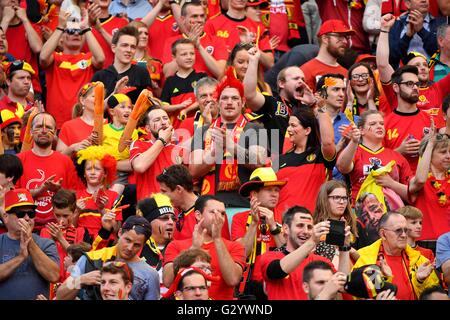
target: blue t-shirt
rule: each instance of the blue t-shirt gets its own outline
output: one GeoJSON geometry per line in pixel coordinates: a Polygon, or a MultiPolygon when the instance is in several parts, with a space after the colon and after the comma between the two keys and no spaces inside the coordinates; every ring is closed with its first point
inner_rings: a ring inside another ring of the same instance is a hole
{"type": "MultiPolygon", "coordinates": [[[[30,254],[25,261],[6,279],[0,282],[0,300],[34,300],[38,294],[44,294],[48,299],[50,283],[41,276],[35,267],[30,254]]],[[[0,264],[4,264],[20,254],[20,240],[14,240],[8,237],[7,233],[0,235],[0,264]]],[[[33,240],[44,253],[59,266],[60,262],[56,246],[54,240],[44,238],[32,233],[33,240]]]]}
{"type": "MultiPolygon", "coordinates": [[[[127,262],[128,266],[132,269],[134,276],[133,286],[131,291],[130,296],[132,300],[159,300],[160,296],[160,283],[159,276],[158,272],[151,267],[144,261],[140,261],[136,262],[127,262]]],[[[71,272],[71,277],[78,277],[85,273],[85,266],[87,261],[85,256],[81,256],[76,265],[71,272]]]]}

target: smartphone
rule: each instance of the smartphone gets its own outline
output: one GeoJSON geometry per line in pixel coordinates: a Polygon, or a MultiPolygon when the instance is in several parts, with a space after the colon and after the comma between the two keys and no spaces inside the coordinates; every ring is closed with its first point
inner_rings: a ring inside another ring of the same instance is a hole
{"type": "Polygon", "coordinates": [[[330,223],[330,231],[327,235],[325,241],[328,244],[340,246],[344,246],[345,234],[345,221],[332,220],[328,220],[330,223]]]}

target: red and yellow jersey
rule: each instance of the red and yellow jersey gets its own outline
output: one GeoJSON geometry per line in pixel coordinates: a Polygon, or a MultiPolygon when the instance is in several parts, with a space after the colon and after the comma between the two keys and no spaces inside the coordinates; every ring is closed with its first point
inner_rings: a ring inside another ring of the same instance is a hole
{"type": "Polygon", "coordinates": [[[322,62],[316,58],[315,58],[303,64],[300,68],[304,72],[305,76],[305,82],[310,88],[314,93],[316,90],[316,84],[318,80],[323,76],[321,75],[332,73],[336,74],[340,74],[346,78],[347,76],[347,69],[339,65],[337,66],[331,66],[326,64],[322,62]]]}
{"type": "Polygon", "coordinates": [[[393,179],[406,185],[410,178],[413,174],[407,161],[401,154],[391,149],[383,147],[378,150],[374,151],[361,144],[360,143],[353,159],[353,169],[350,173],[352,199],[352,203],[354,203],[357,195],[362,184],[369,174],[372,169],[376,169],[387,165],[391,160],[395,160],[396,162],[390,174],[393,179]]]}
{"type": "MultiPolygon", "coordinates": [[[[420,141],[429,132],[431,124],[431,117],[425,112],[417,109],[416,112],[410,113],[403,113],[396,110],[384,117],[386,133],[384,141],[384,146],[393,150],[399,147],[404,140],[412,138],[420,141]]],[[[418,156],[413,157],[409,156],[405,156],[409,163],[412,171],[415,172],[417,167],[418,160],[418,156]]]]}
{"type": "Polygon", "coordinates": [[[94,73],[94,69],[92,65],[92,53],[82,53],[75,55],[71,55],[60,53],[53,53],[54,61],[46,70],[47,90],[47,98],[46,111],[52,114],[55,118],[57,123],[57,127],[60,128],[64,122],[72,119],[72,107],[77,101],[77,94],[82,85],[90,81],[94,73]]]}
{"type": "Polygon", "coordinates": [[[221,14],[207,21],[205,25],[205,32],[210,35],[215,36],[223,40],[229,53],[235,45],[241,42],[248,42],[247,40],[241,41],[241,34],[246,34],[254,40],[258,35],[259,48],[263,51],[270,51],[271,49],[270,44],[267,37],[264,37],[264,30],[254,21],[247,17],[241,20],[233,19],[225,14],[221,14]]]}
{"type": "Polygon", "coordinates": [[[157,59],[162,61],[163,56],[164,44],[167,39],[174,36],[179,35],[179,27],[173,15],[169,14],[164,17],[157,17],[154,22],[149,29],[149,33],[148,48],[151,56],[157,59]]]}

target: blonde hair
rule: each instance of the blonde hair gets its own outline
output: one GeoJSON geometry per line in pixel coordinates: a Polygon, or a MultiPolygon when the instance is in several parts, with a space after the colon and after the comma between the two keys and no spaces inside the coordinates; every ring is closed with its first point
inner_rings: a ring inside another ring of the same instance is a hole
{"type": "Polygon", "coordinates": [[[415,207],[407,205],[398,209],[396,212],[400,214],[406,218],[407,219],[422,219],[423,217],[422,211],[415,207]]]}

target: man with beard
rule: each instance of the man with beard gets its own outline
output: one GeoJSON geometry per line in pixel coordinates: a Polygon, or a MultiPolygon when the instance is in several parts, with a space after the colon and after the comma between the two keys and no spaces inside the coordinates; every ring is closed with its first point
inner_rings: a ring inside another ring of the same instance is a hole
{"type": "Polygon", "coordinates": [[[31,65],[24,61],[16,60],[6,65],[6,83],[8,88],[7,93],[0,101],[0,110],[6,109],[15,113],[21,119],[24,115],[25,111],[29,106],[27,99],[29,93],[32,85],[32,77],[35,73],[31,65]]]}
{"type": "MultiPolygon", "coordinates": [[[[334,272],[334,267],[329,260],[313,253],[316,246],[320,241],[321,237],[327,235],[330,230],[330,222],[326,221],[320,222],[314,225],[312,216],[309,210],[304,207],[298,206],[293,206],[283,215],[283,233],[287,235],[287,244],[277,251],[270,251],[261,256],[261,270],[263,278],[265,282],[265,290],[269,300],[308,300],[302,284],[303,271],[306,265],[313,261],[320,260],[329,264],[334,272]]],[[[341,247],[339,254],[339,269],[347,274],[350,263],[348,247],[341,247]]],[[[349,227],[347,227],[346,234],[346,243],[350,234],[349,227]]]]}
{"type": "Polygon", "coordinates": [[[438,284],[439,280],[434,270],[433,262],[431,262],[418,251],[411,248],[407,243],[407,235],[408,231],[406,218],[399,213],[389,212],[382,216],[379,223],[379,235],[381,239],[378,240],[371,245],[358,250],[360,256],[353,267],[353,270],[362,266],[370,264],[378,264],[385,275],[391,278],[392,283],[396,285],[398,289],[396,296],[397,300],[418,300],[418,298],[425,289],[438,284]]]}
{"type": "Polygon", "coordinates": [[[72,111],[72,106],[76,103],[78,98],[77,93],[82,86],[90,81],[95,69],[100,69],[103,65],[105,57],[101,47],[95,38],[88,25],[71,25],[67,23],[68,14],[61,10],[59,14],[59,19],[58,26],[43,46],[39,58],[40,67],[45,70],[47,89],[46,111],[54,115],[56,119],[58,128],[60,128],[64,122],[71,119],[72,111]],[[82,52],[83,42],[86,41],[89,48],[87,53],[82,52]],[[57,47],[62,44],[62,52],[56,52],[57,47]]]}
{"type": "Polygon", "coordinates": [[[162,60],[164,66],[163,70],[166,78],[176,73],[177,69],[177,65],[171,54],[171,47],[174,42],[181,38],[189,38],[195,43],[195,63],[193,67],[196,72],[204,72],[211,76],[220,79],[226,64],[228,53],[224,43],[221,39],[213,35],[210,35],[204,32],[204,27],[206,20],[206,15],[205,10],[201,3],[196,1],[184,3],[181,9],[181,28],[184,33],[168,38],[165,42],[162,60]]]}
{"type": "Polygon", "coordinates": [[[3,150],[4,154],[17,154],[20,150],[19,151],[20,141],[20,136],[22,125],[22,120],[9,110],[2,110],[0,113],[0,123],[1,137],[3,146],[3,150]]]}
{"type": "Polygon", "coordinates": [[[429,132],[431,125],[431,118],[426,112],[419,110],[416,104],[419,100],[419,86],[418,69],[414,66],[407,65],[396,70],[392,75],[392,87],[397,96],[398,105],[394,111],[385,117],[385,124],[386,134],[384,140],[384,146],[399,152],[407,159],[414,173],[417,166],[420,142],[425,135],[429,132]]]}
{"type": "Polygon", "coordinates": [[[159,273],[161,294],[163,294],[167,289],[163,286],[162,275],[163,257],[167,246],[173,238],[175,215],[175,213],[169,197],[161,193],[157,193],[140,201],[137,206],[137,212],[149,221],[152,230],[152,234],[150,238],[143,247],[140,257],[144,257],[145,261],[159,273]]]}
{"type": "Polygon", "coordinates": [[[51,200],[54,193],[62,187],[72,189],[82,185],[77,176],[74,165],[70,157],[64,155],[57,151],[52,151],[52,143],[54,142],[56,131],[56,122],[54,117],[50,113],[42,112],[36,115],[33,119],[31,127],[31,132],[34,143],[32,149],[18,154],[18,156],[22,163],[24,172],[17,184],[17,188],[25,188],[30,190],[37,204],[35,224],[35,230],[40,230],[47,222],[56,222],[53,212],[52,202],[51,200]]]}
{"type": "Polygon", "coordinates": [[[367,246],[379,239],[378,230],[378,226],[381,216],[386,213],[385,206],[378,199],[375,194],[371,193],[362,193],[360,197],[356,200],[355,208],[357,219],[358,234],[358,238],[355,247],[358,249],[362,247],[367,246]]]}
{"type": "MultiPolygon", "coordinates": [[[[427,58],[421,54],[416,52],[409,52],[403,60],[404,65],[416,66],[418,69],[418,78],[419,82],[418,93],[417,108],[426,112],[432,116],[437,128],[444,127],[445,123],[444,116],[442,112],[441,106],[444,99],[450,92],[450,74],[446,76],[439,81],[434,83],[430,82],[428,63],[427,58]]],[[[397,100],[391,79],[394,70],[389,63],[389,31],[396,20],[392,14],[387,14],[381,18],[381,30],[378,42],[376,56],[380,79],[383,85],[383,90],[386,97],[385,101],[391,106],[380,106],[380,110],[392,110],[397,107],[397,100]]]]}
{"type": "Polygon", "coordinates": [[[277,76],[277,83],[279,96],[275,97],[267,94],[263,94],[256,90],[259,58],[260,52],[255,48],[249,49],[249,65],[243,81],[246,101],[247,106],[253,111],[264,116],[260,119],[266,129],[269,130],[271,139],[269,139],[270,149],[272,155],[281,154],[293,146],[288,139],[285,139],[287,132],[289,118],[295,107],[300,107],[313,106],[316,100],[310,89],[305,83],[305,76],[302,70],[296,66],[292,66],[282,69],[277,76]]]}
{"type": "Polygon", "coordinates": [[[316,88],[317,81],[323,74],[330,73],[342,74],[345,78],[347,75],[347,70],[338,63],[337,59],[344,56],[345,51],[349,44],[351,35],[355,34],[354,30],[348,28],[346,24],[340,20],[329,20],[323,23],[317,35],[320,47],[317,57],[302,65],[301,68],[305,75],[305,83],[311,88],[316,88]]]}
{"type": "Polygon", "coordinates": [[[149,140],[135,140],[130,147],[130,161],[136,176],[137,202],[149,196],[153,193],[159,192],[159,185],[155,177],[162,172],[166,168],[175,163],[177,159],[176,155],[177,149],[175,145],[171,143],[173,133],[173,129],[168,114],[162,109],[153,107],[148,113],[145,118],[145,128],[148,132],[149,140]]]}

